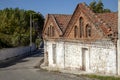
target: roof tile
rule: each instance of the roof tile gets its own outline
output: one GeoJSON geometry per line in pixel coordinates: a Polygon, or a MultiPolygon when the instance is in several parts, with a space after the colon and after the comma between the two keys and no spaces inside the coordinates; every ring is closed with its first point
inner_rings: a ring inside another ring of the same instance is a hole
{"type": "Polygon", "coordinates": [[[71,15],[59,14],[52,14],[54,17],[58,25],[63,32],[64,32],[67,26],[69,21],[70,21],[71,17],[71,15]]]}

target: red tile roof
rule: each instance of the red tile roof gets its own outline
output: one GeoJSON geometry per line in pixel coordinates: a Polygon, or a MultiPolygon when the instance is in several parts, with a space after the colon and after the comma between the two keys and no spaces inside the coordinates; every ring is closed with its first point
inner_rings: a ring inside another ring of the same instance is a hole
{"type": "Polygon", "coordinates": [[[56,21],[58,25],[62,31],[63,32],[64,32],[67,26],[69,21],[70,21],[71,17],[71,15],[59,14],[52,14],[56,21]]]}
{"type": "MultiPolygon", "coordinates": [[[[75,8],[77,9],[81,9],[82,12],[87,16],[90,21],[91,22],[95,25],[99,26],[102,25],[102,26],[98,28],[101,29],[104,34],[107,35],[108,35],[109,32],[110,34],[109,30],[111,27],[111,30],[114,34],[116,32],[117,34],[118,30],[117,32],[118,20],[118,13],[117,12],[107,13],[95,13],[91,10],[90,9],[85,3],[81,3],[75,8]]],[[[73,14],[73,15],[59,14],[49,14],[52,15],[58,26],[61,30],[63,33],[69,33],[66,31],[69,31],[70,26],[68,25],[72,25],[69,23],[74,21],[71,21],[74,14],[76,10],[77,11],[76,9],[73,14]]],[[[112,35],[114,35],[113,33],[112,35]]]]}
{"type": "Polygon", "coordinates": [[[96,14],[98,17],[99,18],[105,23],[109,26],[107,27],[110,27],[111,28],[113,32],[119,32],[117,31],[118,21],[118,13],[116,12],[112,13],[114,12],[110,13],[100,13],[96,14]]]}

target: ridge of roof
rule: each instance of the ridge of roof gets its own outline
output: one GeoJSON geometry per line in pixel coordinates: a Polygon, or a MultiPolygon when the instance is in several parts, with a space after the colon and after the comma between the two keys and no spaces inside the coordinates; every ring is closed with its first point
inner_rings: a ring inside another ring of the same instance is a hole
{"type": "MultiPolygon", "coordinates": [[[[94,17],[93,21],[96,21],[94,23],[99,23],[99,25],[103,25],[105,27],[101,27],[101,31],[106,35],[110,34],[109,33],[107,30],[109,29],[109,25],[108,25],[107,21],[103,21],[107,18],[109,18],[108,15],[112,15],[110,14],[114,15],[116,13],[113,12],[109,13],[98,13],[98,15],[92,11],[89,7],[89,6],[86,5],[88,4],[83,3],[78,5],[81,7],[84,6],[87,10],[87,15],[89,12],[90,18],[91,16],[94,17]],[[102,19],[99,15],[101,14],[101,16],[104,15],[106,15],[106,18],[105,19],[102,19]]],[[[95,25],[96,25],[97,24],[95,24],[95,25]]],[[[99,27],[99,29],[100,29],[100,28],[99,27]]]]}
{"type": "Polygon", "coordinates": [[[51,15],[55,18],[54,19],[58,26],[61,30],[62,31],[64,36],[69,34],[70,31],[69,28],[71,29],[69,26],[72,24],[74,24],[73,18],[76,16],[74,16],[77,10],[79,13],[79,9],[87,16],[91,23],[92,22],[95,26],[96,28],[106,36],[108,36],[109,32],[110,33],[108,29],[111,27],[113,32],[111,33],[117,32],[117,24],[118,26],[117,22],[118,16],[117,17],[118,12],[103,13],[94,13],[90,8],[84,1],[83,3],[79,3],[75,9],[73,13],[74,14],[48,14],[48,16],[51,15]],[[98,27],[99,26],[101,27],[98,27]]]}
{"type": "Polygon", "coordinates": [[[64,32],[67,26],[69,21],[70,21],[72,15],[62,14],[49,14],[55,17],[54,18],[59,27],[64,34],[64,32]]]}
{"type": "Polygon", "coordinates": [[[59,29],[60,33],[61,36],[63,34],[59,26],[56,21],[55,17],[52,15],[51,16],[52,18],[56,24],[59,29]]]}
{"type": "Polygon", "coordinates": [[[65,16],[71,16],[73,14],[48,14],[51,15],[57,15],[60,16],[58,15],[65,16]]]}

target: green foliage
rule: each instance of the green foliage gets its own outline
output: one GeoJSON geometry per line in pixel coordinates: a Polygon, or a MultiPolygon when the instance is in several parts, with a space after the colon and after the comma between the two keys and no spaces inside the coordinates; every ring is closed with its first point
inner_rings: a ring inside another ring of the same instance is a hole
{"type": "Polygon", "coordinates": [[[95,0],[89,4],[89,6],[93,12],[98,13],[102,13],[111,12],[111,10],[109,9],[104,9],[104,3],[103,5],[102,0],[99,0],[97,3],[95,0]]]}
{"type": "MultiPolygon", "coordinates": [[[[35,11],[29,10],[25,10],[17,8],[14,9],[10,8],[5,8],[7,9],[0,10],[0,48],[13,47],[20,46],[24,46],[29,45],[30,29],[30,14],[34,15],[34,17],[32,16],[33,21],[37,23],[38,27],[37,25],[38,28],[37,29],[38,32],[41,32],[43,27],[44,21],[44,16],[43,18],[42,14],[36,13],[35,11]]],[[[32,34],[34,43],[36,38],[35,36],[38,36],[38,34],[36,34],[36,31],[34,27],[33,28],[32,34]]]]}
{"type": "Polygon", "coordinates": [[[37,38],[35,42],[37,47],[39,47],[41,40],[40,38],[37,38]]]}
{"type": "Polygon", "coordinates": [[[83,76],[91,78],[93,78],[101,80],[120,80],[120,77],[109,76],[105,76],[93,75],[81,75],[83,76]]]}

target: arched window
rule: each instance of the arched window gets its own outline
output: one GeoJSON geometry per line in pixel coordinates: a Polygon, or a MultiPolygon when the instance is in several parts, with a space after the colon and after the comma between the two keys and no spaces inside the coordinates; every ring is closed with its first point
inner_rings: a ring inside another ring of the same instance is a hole
{"type": "Polygon", "coordinates": [[[91,37],[91,26],[87,25],[86,26],[86,37],[91,37]]]}
{"type": "Polygon", "coordinates": [[[79,27],[75,26],[74,31],[74,37],[76,38],[78,35],[78,28],[79,27]]]}
{"type": "Polygon", "coordinates": [[[49,28],[48,27],[49,31],[49,36],[52,37],[54,36],[54,28],[51,24],[49,28]]]}
{"type": "Polygon", "coordinates": [[[50,34],[50,27],[48,27],[47,35],[49,38],[50,34]]]}
{"type": "Polygon", "coordinates": [[[50,25],[50,37],[52,37],[52,25],[50,25]]]}
{"type": "Polygon", "coordinates": [[[79,21],[80,33],[80,39],[84,34],[84,24],[83,19],[84,18],[80,17],[79,21]]]}
{"type": "Polygon", "coordinates": [[[52,25],[52,38],[54,35],[54,27],[52,25]]]}

